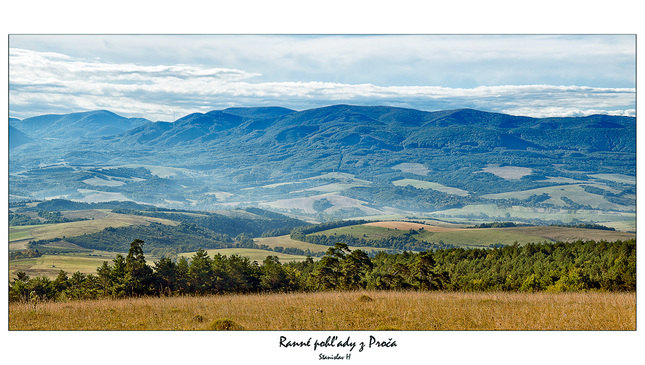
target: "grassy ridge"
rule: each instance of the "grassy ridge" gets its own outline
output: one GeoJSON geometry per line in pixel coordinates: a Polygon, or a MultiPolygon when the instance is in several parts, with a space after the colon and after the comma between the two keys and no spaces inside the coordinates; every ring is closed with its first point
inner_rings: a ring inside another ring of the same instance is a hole
{"type": "Polygon", "coordinates": [[[322,245],[313,244],[297,240],[291,239],[289,235],[282,235],[284,236],[269,237],[255,238],[254,242],[259,245],[266,245],[271,248],[277,247],[292,248],[298,248],[304,250],[308,249],[313,252],[324,252],[330,247],[322,245]]]}
{"type": "Polygon", "coordinates": [[[227,323],[238,329],[253,330],[349,330],[353,331],[362,330],[636,330],[636,293],[468,293],[362,291],[358,292],[337,292],[208,296],[204,297],[185,297],[139,298],[115,300],[110,299],[31,304],[9,303],[9,330],[202,330],[221,329],[218,324],[227,323]]]}
{"type": "MultiPolygon", "coordinates": [[[[259,245],[266,245],[270,248],[278,247],[291,248],[298,248],[304,250],[308,249],[312,252],[326,252],[329,248],[329,246],[310,243],[292,239],[288,234],[283,236],[269,237],[258,238],[254,239],[254,242],[259,245]]],[[[380,248],[364,247],[360,247],[350,246],[349,248],[352,250],[359,249],[363,250],[367,252],[378,251],[384,250],[380,248]]]]}
{"type": "Polygon", "coordinates": [[[46,225],[27,225],[23,226],[9,226],[9,241],[23,240],[33,238],[32,230],[46,225]]]}
{"type": "Polygon", "coordinates": [[[104,255],[88,256],[87,254],[69,255],[42,255],[41,257],[12,260],[9,265],[9,277],[14,278],[19,271],[23,271],[31,277],[40,276],[44,276],[53,279],[57,276],[60,270],[70,273],[78,271],[85,274],[95,274],[98,267],[102,265],[103,261],[111,262],[117,253],[106,251],[104,255]]]}
{"type": "MultiPolygon", "coordinates": [[[[418,230],[414,236],[417,240],[429,242],[441,242],[458,247],[486,247],[491,244],[499,243],[509,245],[517,241],[521,245],[528,243],[535,243],[547,241],[554,241],[572,242],[580,239],[585,240],[625,240],[634,238],[635,234],[631,233],[564,227],[537,226],[531,227],[496,228],[471,229],[453,228],[454,229],[443,228],[434,233],[431,229],[418,230]]],[[[375,226],[369,224],[337,228],[310,234],[323,236],[346,235],[359,238],[378,240],[393,236],[401,236],[409,233],[408,229],[397,229],[375,226]]]]}
{"type": "Polygon", "coordinates": [[[633,233],[613,231],[607,231],[595,229],[572,228],[552,226],[554,227],[533,226],[535,227],[519,227],[499,228],[500,231],[539,236],[545,240],[567,242],[572,242],[578,240],[594,240],[598,241],[603,240],[609,241],[622,240],[626,240],[635,238],[635,234],[633,233]]]}
{"type": "Polygon", "coordinates": [[[470,224],[474,222],[490,222],[491,217],[503,217],[508,213],[514,219],[526,220],[539,219],[546,222],[557,220],[568,222],[573,218],[583,221],[588,221],[628,231],[636,231],[636,225],[635,213],[627,212],[622,212],[618,214],[614,212],[598,211],[578,209],[554,208],[556,209],[520,207],[519,206],[507,207],[500,207],[495,204],[472,204],[459,208],[449,209],[435,213],[443,220],[459,222],[464,222],[470,224]]]}
{"type": "MultiPolygon", "coordinates": [[[[147,225],[151,222],[155,222],[168,225],[176,226],[179,223],[165,219],[141,216],[128,215],[109,212],[96,219],[82,221],[30,226],[10,227],[10,241],[26,239],[42,240],[65,237],[69,237],[98,232],[109,227],[121,227],[133,225],[147,225]]],[[[87,215],[91,215],[90,211],[87,215]]]]}

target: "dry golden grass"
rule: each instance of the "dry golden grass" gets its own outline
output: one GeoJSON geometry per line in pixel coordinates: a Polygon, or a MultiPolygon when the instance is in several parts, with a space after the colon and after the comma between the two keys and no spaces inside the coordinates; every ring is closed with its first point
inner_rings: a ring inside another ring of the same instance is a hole
{"type": "Polygon", "coordinates": [[[431,232],[447,232],[459,230],[464,230],[460,228],[451,228],[435,226],[430,225],[411,222],[397,221],[382,221],[380,222],[373,222],[364,224],[367,226],[381,227],[385,228],[406,230],[413,229],[417,229],[417,230],[422,228],[426,231],[431,232]]]}
{"type": "Polygon", "coordinates": [[[9,330],[216,330],[227,329],[250,330],[528,330],[636,330],[636,293],[454,293],[432,292],[391,292],[359,291],[351,292],[231,295],[192,297],[141,298],[51,303],[25,304],[11,303],[9,307],[9,330]]]}

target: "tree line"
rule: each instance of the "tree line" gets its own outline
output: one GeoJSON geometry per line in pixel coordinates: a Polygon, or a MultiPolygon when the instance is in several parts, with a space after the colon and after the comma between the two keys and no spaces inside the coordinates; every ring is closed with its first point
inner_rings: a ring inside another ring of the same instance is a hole
{"type": "Polygon", "coordinates": [[[175,261],[163,257],[152,266],[147,264],[143,251],[144,242],[136,238],[131,244],[127,256],[117,254],[111,264],[106,260],[94,274],[73,273],[70,278],[62,269],[54,280],[43,277],[30,278],[22,271],[9,284],[9,301],[85,299],[117,297],[273,292],[371,289],[384,290],[504,291],[636,291],[636,240],[608,242],[585,241],[529,244],[522,246],[517,244],[489,249],[474,249],[452,248],[433,251],[392,253],[380,252],[372,258],[361,249],[351,250],[345,243],[337,243],[328,249],[323,257],[315,262],[311,256],[301,262],[281,263],[276,256],[269,256],[260,263],[238,255],[225,256],[218,254],[212,257],[201,248],[189,259],[183,257],[175,261]]]}

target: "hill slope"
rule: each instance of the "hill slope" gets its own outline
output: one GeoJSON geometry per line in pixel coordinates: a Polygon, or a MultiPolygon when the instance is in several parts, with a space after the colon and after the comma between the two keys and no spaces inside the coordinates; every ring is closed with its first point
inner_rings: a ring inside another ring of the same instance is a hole
{"type": "Polygon", "coordinates": [[[122,118],[106,111],[31,118],[11,123],[35,138],[13,149],[10,164],[10,192],[12,199],[46,198],[60,196],[83,201],[102,199],[129,200],[170,207],[212,209],[241,204],[271,207],[296,214],[323,215],[338,218],[378,214],[428,213],[494,204],[505,214],[512,214],[515,206],[559,212],[558,220],[574,211],[616,212],[632,214],[635,210],[635,185],[631,181],[635,176],[635,118],[599,115],[577,118],[530,118],[466,109],[430,112],[393,107],[337,105],[299,111],[282,108],[234,108],[191,114],[171,123],[122,118]],[[64,165],[67,170],[51,169],[50,165],[64,165]],[[81,138],[70,144],[70,137],[81,138]]]}
{"type": "Polygon", "coordinates": [[[102,110],[89,112],[75,113],[63,115],[46,115],[23,119],[24,120],[15,120],[10,124],[14,127],[37,138],[93,138],[114,135],[141,125],[148,122],[145,118],[125,118],[108,111],[102,110]]]}

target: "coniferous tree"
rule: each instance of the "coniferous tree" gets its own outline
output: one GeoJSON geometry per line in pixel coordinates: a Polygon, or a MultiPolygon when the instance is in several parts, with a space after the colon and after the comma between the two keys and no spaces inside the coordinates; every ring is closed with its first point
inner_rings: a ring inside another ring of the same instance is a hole
{"type": "Polygon", "coordinates": [[[212,260],[204,249],[200,249],[192,256],[190,265],[188,270],[190,291],[195,293],[204,294],[210,291],[213,286],[213,275],[212,260]]]}
{"type": "Polygon", "coordinates": [[[171,294],[173,290],[176,290],[177,278],[177,265],[170,258],[162,257],[159,261],[155,262],[154,275],[155,281],[155,290],[159,290],[160,294],[166,295],[171,294]]]}
{"type": "Polygon", "coordinates": [[[128,254],[125,260],[126,264],[125,266],[127,291],[134,295],[143,295],[148,294],[151,290],[150,285],[152,281],[152,270],[146,263],[143,251],[144,240],[135,239],[131,244],[128,254]]]}
{"type": "Polygon", "coordinates": [[[373,267],[373,265],[369,257],[365,251],[361,250],[354,250],[349,254],[344,256],[341,261],[340,265],[342,276],[341,288],[355,290],[355,289],[364,288],[367,286],[366,277],[373,267]]]}
{"type": "Polygon", "coordinates": [[[261,269],[260,285],[263,290],[272,291],[282,291],[290,287],[290,284],[287,275],[287,273],[279,260],[277,256],[270,255],[264,260],[261,269]]]}

